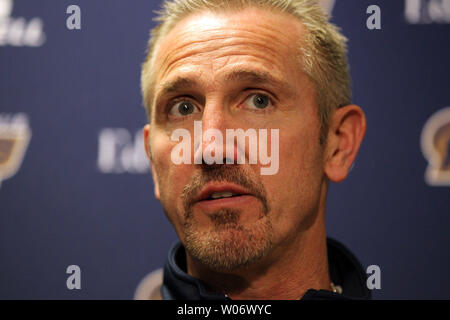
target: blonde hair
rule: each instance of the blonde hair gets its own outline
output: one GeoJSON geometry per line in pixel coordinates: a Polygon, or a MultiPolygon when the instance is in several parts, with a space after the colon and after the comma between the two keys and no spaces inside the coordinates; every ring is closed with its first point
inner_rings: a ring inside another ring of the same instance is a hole
{"type": "Polygon", "coordinates": [[[307,74],[316,87],[316,95],[318,106],[318,113],[321,125],[320,144],[325,143],[330,115],[336,108],[350,104],[351,98],[351,87],[347,59],[347,49],[346,45],[347,39],[340,33],[338,28],[329,22],[329,16],[325,13],[316,0],[165,0],[162,11],[157,12],[158,16],[154,19],[160,23],[151,31],[146,58],[142,66],[141,79],[141,89],[149,120],[151,115],[151,100],[154,78],[150,68],[154,65],[155,53],[160,41],[167,35],[178,22],[192,13],[205,10],[216,11],[223,11],[233,9],[240,9],[251,6],[263,8],[274,9],[291,14],[295,17],[305,26],[308,31],[304,39],[299,39],[299,47],[301,55],[303,71],[307,74]]]}

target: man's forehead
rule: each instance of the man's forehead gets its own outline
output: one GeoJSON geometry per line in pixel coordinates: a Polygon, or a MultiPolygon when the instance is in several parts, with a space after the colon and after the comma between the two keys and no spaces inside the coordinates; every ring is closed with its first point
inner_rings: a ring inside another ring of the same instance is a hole
{"type": "Polygon", "coordinates": [[[307,30],[299,19],[288,13],[264,8],[249,7],[239,11],[227,9],[229,10],[215,12],[207,11],[201,11],[193,13],[185,17],[176,23],[167,34],[163,35],[159,41],[160,50],[155,54],[164,54],[164,50],[171,49],[193,42],[199,42],[217,39],[222,40],[235,36],[245,38],[246,36],[250,38],[266,36],[271,37],[273,41],[277,41],[281,43],[292,44],[292,41],[298,42],[302,41],[307,30]]]}

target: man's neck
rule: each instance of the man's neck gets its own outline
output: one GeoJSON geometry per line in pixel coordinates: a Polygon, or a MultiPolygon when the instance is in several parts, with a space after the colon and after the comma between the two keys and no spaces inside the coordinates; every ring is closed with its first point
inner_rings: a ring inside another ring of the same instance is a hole
{"type": "Polygon", "coordinates": [[[328,266],[325,225],[321,214],[309,229],[299,234],[295,239],[291,239],[285,244],[280,245],[270,256],[266,257],[256,265],[227,272],[219,272],[209,269],[186,253],[188,273],[194,277],[202,280],[211,291],[222,292],[232,299],[266,300],[274,300],[279,299],[286,300],[301,299],[308,289],[325,290],[331,290],[328,266]]]}

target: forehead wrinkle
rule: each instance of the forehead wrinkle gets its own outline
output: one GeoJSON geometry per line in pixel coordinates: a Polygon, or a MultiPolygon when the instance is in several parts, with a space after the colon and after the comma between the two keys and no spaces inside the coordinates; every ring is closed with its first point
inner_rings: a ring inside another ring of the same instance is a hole
{"type": "Polygon", "coordinates": [[[298,50],[298,46],[293,47],[293,38],[278,32],[272,24],[260,22],[259,23],[264,25],[254,28],[246,28],[242,26],[237,27],[229,26],[222,26],[214,29],[202,30],[199,31],[194,28],[196,26],[189,25],[189,19],[186,23],[181,23],[166,36],[164,49],[160,48],[159,52],[167,52],[163,57],[161,66],[165,66],[169,69],[170,65],[186,57],[205,54],[218,49],[242,45],[249,46],[251,45],[260,46],[265,54],[270,54],[275,60],[281,46],[288,50],[291,49],[298,50]],[[275,40],[276,44],[276,48],[270,45],[275,40]],[[177,39],[175,46],[171,44],[177,39]]]}
{"type": "Polygon", "coordinates": [[[190,39],[195,34],[196,39],[185,42],[179,42],[175,49],[183,48],[193,43],[202,43],[219,40],[232,40],[236,38],[242,38],[246,40],[244,41],[259,39],[264,42],[276,39],[278,43],[288,46],[293,42],[288,35],[281,34],[276,30],[269,27],[257,28],[247,28],[239,26],[240,27],[223,27],[211,30],[191,30],[189,29],[180,31],[178,37],[182,39],[190,39]],[[283,40],[279,39],[283,37],[283,40]]]}
{"type": "Polygon", "coordinates": [[[182,41],[177,41],[177,45],[164,56],[163,64],[166,64],[170,60],[178,60],[186,56],[192,56],[198,54],[206,54],[212,51],[229,47],[234,47],[241,46],[248,47],[252,45],[262,47],[265,52],[270,51],[274,57],[280,50],[280,46],[287,50],[291,49],[292,41],[288,41],[287,36],[285,41],[280,41],[280,37],[284,36],[273,32],[269,35],[247,30],[245,29],[230,28],[233,32],[222,29],[212,33],[208,30],[199,36],[192,40],[192,32],[185,31],[176,37],[182,41]],[[276,48],[270,45],[275,38],[277,42],[276,48]],[[223,35],[224,32],[228,34],[223,35]]]}
{"type": "MultiPolygon", "coordinates": [[[[228,37],[222,37],[220,38],[216,38],[212,39],[210,38],[202,40],[197,39],[189,41],[177,41],[178,45],[168,51],[163,60],[161,64],[163,66],[167,64],[168,66],[175,61],[177,61],[185,57],[187,57],[201,53],[206,53],[204,49],[201,44],[216,40],[222,40],[228,37]],[[197,44],[197,47],[192,48],[192,46],[197,44]],[[187,52],[183,52],[189,47],[190,47],[187,52]],[[177,54],[180,56],[178,58],[177,54]],[[174,58],[172,59],[171,58],[174,56],[174,58]],[[173,60],[172,62],[169,60],[173,60]]],[[[186,34],[189,35],[189,33],[186,34]]],[[[184,39],[184,37],[181,38],[184,39]]]]}
{"type": "MultiPolygon", "coordinates": [[[[207,60],[211,62],[226,58],[228,60],[234,57],[242,56],[246,56],[257,59],[262,64],[280,69],[279,63],[280,63],[279,55],[277,51],[261,43],[251,43],[243,41],[236,42],[234,39],[234,43],[228,44],[222,44],[221,50],[216,53],[215,56],[207,60]],[[255,51],[255,47],[260,48],[255,51]]],[[[185,66],[196,65],[196,62],[204,63],[202,58],[210,53],[209,51],[215,51],[214,47],[207,51],[196,48],[182,53],[171,61],[169,61],[169,55],[167,55],[165,61],[161,66],[163,70],[160,77],[161,80],[174,69],[180,66],[185,66]],[[191,59],[191,63],[185,61],[191,59]]]]}
{"type": "MultiPolygon", "coordinates": [[[[285,12],[267,11],[262,8],[252,8],[263,12],[271,17],[277,16],[276,23],[262,19],[259,14],[252,13],[234,12],[230,15],[228,11],[216,12],[201,11],[190,15],[178,23],[178,25],[172,30],[181,29],[179,32],[181,36],[185,37],[192,34],[203,35],[207,33],[218,34],[217,39],[221,38],[220,34],[227,34],[225,37],[233,36],[237,32],[251,33],[250,37],[259,36],[266,36],[278,40],[281,38],[288,44],[292,43],[292,37],[285,33],[280,33],[280,26],[287,27],[294,29],[303,33],[304,29],[303,23],[291,15],[285,12]],[[204,28],[204,24],[196,22],[202,17],[210,14],[216,19],[221,20],[220,26],[204,28]],[[247,27],[242,24],[243,17],[245,21],[252,19],[252,27],[247,27]]],[[[212,37],[208,35],[204,37],[208,39],[212,37]]],[[[304,34],[297,34],[302,38],[304,34]]],[[[269,18],[268,20],[273,20],[269,18]]]]}

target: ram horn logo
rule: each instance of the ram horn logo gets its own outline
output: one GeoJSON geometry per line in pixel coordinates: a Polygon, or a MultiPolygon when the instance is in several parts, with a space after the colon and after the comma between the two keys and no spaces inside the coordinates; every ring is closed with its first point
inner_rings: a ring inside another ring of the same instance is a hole
{"type": "Polygon", "coordinates": [[[31,136],[31,132],[28,125],[27,117],[23,114],[10,115],[0,114],[0,186],[2,181],[11,177],[19,170],[21,164],[31,136]]]}
{"type": "Polygon", "coordinates": [[[432,115],[423,128],[421,139],[421,145],[422,151],[429,164],[425,173],[425,180],[429,185],[436,186],[450,186],[450,107],[446,107],[432,115]]]}

